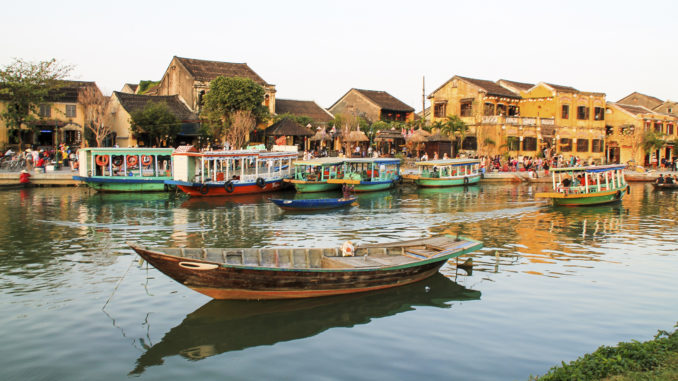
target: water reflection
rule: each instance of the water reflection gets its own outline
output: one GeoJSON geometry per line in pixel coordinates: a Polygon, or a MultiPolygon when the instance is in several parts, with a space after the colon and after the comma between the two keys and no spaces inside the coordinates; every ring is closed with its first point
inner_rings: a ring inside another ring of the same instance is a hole
{"type": "Polygon", "coordinates": [[[190,360],[199,360],[226,352],[310,337],[335,327],[349,327],[368,323],[373,319],[385,317],[412,310],[419,306],[450,308],[453,301],[480,300],[480,292],[462,287],[439,273],[430,278],[414,284],[376,292],[331,297],[295,300],[250,302],[244,301],[211,301],[191,313],[177,326],[168,331],[160,341],[149,348],[136,360],[136,366],[130,374],[141,374],[149,366],[162,364],[165,357],[180,355],[190,360]]]}

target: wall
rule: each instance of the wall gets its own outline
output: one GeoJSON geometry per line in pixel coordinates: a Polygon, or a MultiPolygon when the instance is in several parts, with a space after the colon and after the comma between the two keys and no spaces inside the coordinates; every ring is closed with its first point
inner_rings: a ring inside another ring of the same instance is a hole
{"type": "Polygon", "coordinates": [[[130,128],[130,124],[131,116],[121,105],[118,99],[115,95],[112,94],[104,122],[106,125],[110,125],[112,130],[116,135],[116,143],[120,147],[133,147],[137,145],[137,142],[132,135],[130,128]]]}
{"type": "Polygon", "coordinates": [[[334,115],[351,115],[362,116],[372,122],[380,121],[380,108],[354,90],[349,91],[343,98],[330,108],[330,112],[334,115]]]}

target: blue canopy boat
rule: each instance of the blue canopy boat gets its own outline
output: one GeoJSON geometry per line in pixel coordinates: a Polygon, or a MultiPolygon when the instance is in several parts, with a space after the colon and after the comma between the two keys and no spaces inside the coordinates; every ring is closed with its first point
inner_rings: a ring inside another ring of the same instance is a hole
{"type": "Polygon", "coordinates": [[[317,210],[337,208],[351,205],[358,198],[355,196],[349,196],[351,197],[333,198],[311,199],[271,199],[271,201],[281,208],[285,210],[303,211],[306,210],[317,210]]]}

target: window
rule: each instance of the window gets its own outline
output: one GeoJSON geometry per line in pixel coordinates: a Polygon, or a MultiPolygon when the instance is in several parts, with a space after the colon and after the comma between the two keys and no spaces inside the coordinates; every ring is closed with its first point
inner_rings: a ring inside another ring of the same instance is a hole
{"type": "Polygon", "coordinates": [[[569,119],[569,105],[562,105],[561,114],[561,118],[564,119],[569,119]]]}
{"type": "Polygon", "coordinates": [[[602,107],[595,107],[594,110],[594,120],[604,120],[605,109],[602,107]]]}
{"type": "Polygon", "coordinates": [[[606,125],[605,129],[606,133],[606,136],[609,136],[613,134],[614,132],[614,127],[612,126],[606,125]]]}
{"type": "Polygon", "coordinates": [[[467,138],[466,136],[462,142],[462,149],[467,150],[477,150],[477,138],[474,136],[468,136],[467,138]]]}
{"type": "Polygon", "coordinates": [[[435,104],[434,105],[434,117],[438,118],[442,118],[446,117],[447,113],[446,112],[446,108],[447,104],[445,103],[437,103],[435,104]]]}
{"type": "Polygon", "coordinates": [[[662,123],[660,122],[655,122],[654,125],[654,132],[659,133],[663,132],[662,131],[662,123]]]}
{"type": "Polygon", "coordinates": [[[486,116],[490,116],[495,115],[495,105],[492,103],[485,103],[484,106],[483,111],[483,115],[486,116]]]}
{"type": "Polygon", "coordinates": [[[597,152],[599,153],[604,151],[603,140],[601,139],[592,139],[592,152],[597,152]]]}
{"type": "Polygon", "coordinates": [[[515,117],[519,116],[519,107],[514,105],[510,105],[508,108],[508,112],[507,116],[511,117],[515,117]]]}
{"type": "Polygon", "coordinates": [[[496,115],[502,116],[506,116],[507,114],[507,108],[505,104],[500,104],[497,104],[496,113],[496,115]]]}
{"type": "Polygon", "coordinates": [[[650,121],[646,121],[645,124],[645,131],[649,131],[651,127],[652,123],[650,121]]]}
{"type": "Polygon", "coordinates": [[[560,150],[563,152],[571,152],[572,150],[572,140],[568,138],[561,138],[560,141],[560,146],[561,144],[560,150]]]}
{"type": "Polygon", "coordinates": [[[460,103],[460,116],[464,117],[473,116],[472,111],[473,113],[472,106],[472,100],[462,100],[460,103]]]}
{"type": "Polygon", "coordinates": [[[578,106],[577,109],[577,119],[580,120],[588,120],[589,118],[589,107],[583,106],[578,106]]]}
{"type": "Polygon", "coordinates": [[[667,123],[667,128],[666,128],[668,136],[669,135],[673,135],[674,133],[674,125],[670,123],[668,125],[667,123]]]}
{"type": "Polygon", "coordinates": [[[51,105],[47,104],[41,104],[39,110],[39,116],[42,117],[51,117],[51,105]]]}
{"type": "Polygon", "coordinates": [[[507,143],[506,143],[509,150],[510,151],[518,151],[520,146],[520,142],[518,137],[514,136],[508,136],[507,139],[507,143]]]}
{"type": "Polygon", "coordinates": [[[75,118],[76,116],[76,105],[66,105],[66,117],[71,118],[75,118]]]}
{"type": "Polygon", "coordinates": [[[523,140],[523,150],[526,151],[536,151],[537,147],[537,138],[533,137],[524,137],[523,140]]]}
{"type": "Polygon", "coordinates": [[[578,139],[577,142],[576,147],[577,145],[577,152],[588,152],[589,150],[589,140],[587,139],[578,139]]]}

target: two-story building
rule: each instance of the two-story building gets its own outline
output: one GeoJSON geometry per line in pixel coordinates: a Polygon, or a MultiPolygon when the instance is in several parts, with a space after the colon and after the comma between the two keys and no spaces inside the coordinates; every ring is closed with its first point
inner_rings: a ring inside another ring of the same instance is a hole
{"type": "MultiPolygon", "coordinates": [[[[95,82],[62,80],[58,82],[58,87],[50,92],[43,103],[38,105],[39,109],[29,126],[22,126],[21,130],[9,130],[4,121],[0,119],[0,146],[11,144],[17,144],[19,140],[18,134],[20,133],[22,142],[28,146],[54,146],[63,143],[73,147],[85,146],[84,136],[85,120],[84,106],[79,100],[79,94],[83,88],[92,87],[96,92],[101,93],[95,82]]],[[[6,103],[0,99],[0,113],[6,107],[6,103]]]]}
{"type": "Polygon", "coordinates": [[[199,113],[202,105],[202,99],[209,89],[210,82],[219,76],[247,78],[262,86],[265,91],[264,105],[268,107],[270,114],[275,114],[275,85],[267,83],[245,63],[235,63],[185,58],[174,56],[171,61],[156,89],[153,90],[152,95],[168,96],[179,95],[192,112],[199,113]]]}
{"type": "Polygon", "coordinates": [[[373,123],[377,121],[400,121],[404,122],[414,120],[414,109],[385,91],[381,91],[367,90],[352,88],[340,98],[328,109],[331,114],[336,115],[351,115],[365,118],[369,123],[373,123]]]}
{"type": "Polygon", "coordinates": [[[656,166],[663,159],[673,160],[676,154],[673,143],[678,137],[678,118],[661,112],[652,110],[645,106],[608,102],[606,114],[607,134],[607,155],[610,162],[617,163],[626,163],[630,161],[646,166],[656,166]],[[666,143],[663,147],[647,152],[643,147],[644,137],[647,131],[652,131],[662,138],[666,143]]]}
{"type": "Polygon", "coordinates": [[[580,91],[571,87],[542,82],[535,84],[503,80],[495,82],[458,76],[454,76],[428,96],[433,109],[432,122],[445,121],[449,115],[458,115],[470,128],[461,148],[471,154],[487,155],[491,156],[507,152],[512,156],[523,155],[536,157],[542,154],[577,155],[585,160],[604,161],[605,121],[605,94],[580,91]]]}

